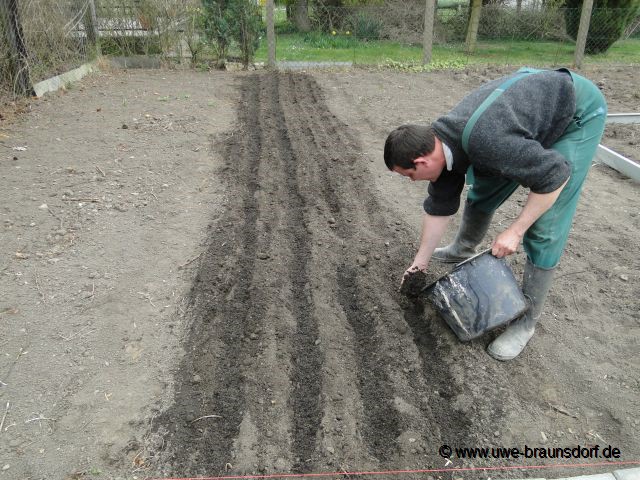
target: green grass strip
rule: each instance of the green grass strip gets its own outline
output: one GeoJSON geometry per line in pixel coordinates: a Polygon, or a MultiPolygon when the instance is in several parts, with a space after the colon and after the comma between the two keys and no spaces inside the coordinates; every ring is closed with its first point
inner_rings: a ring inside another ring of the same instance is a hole
{"type": "MultiPolygon", "coordinates": [[[[422,48],[390,41],[362,41],[349,35],[341,34],[331,34],[312,33],[306,34],[277,34],[276,57],[279,61],[337,62],[351,62],[364,65],[419,65],[422,60],[422,48]]],[[[575,46],[570,43],[546,41],[524,41],[492,40],[479,42],[475,53],[471,55],[466,54],[463,44],[442,46],[437,44],[433,50],[433,64],[442,66],[461,67],[468,64],[521,65],[543,66],[556,65],[572,65],[575,46]]],[[[617,42],[604,54],[585,57],[585,63],[609,63],[640,64],[640,39],[630,39],[617,42]]],[[[266,39],[263,40],[256,54],[256,62],[266,62],[267,54],[266,39]]]]}

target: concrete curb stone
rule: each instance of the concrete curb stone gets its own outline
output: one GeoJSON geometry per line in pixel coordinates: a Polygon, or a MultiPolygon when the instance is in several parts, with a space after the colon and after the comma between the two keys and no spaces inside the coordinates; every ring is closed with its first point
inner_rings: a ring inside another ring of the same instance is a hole
{"type": "Polygon", "coordinates": [[[616,477],[611,473],[605,473],[601,474],[589,475],[584,475],[572,477],[563,477],[556,480],[616,480],[616,477]]]}
{"type": "Polygon", "coordinates": [[[614,471],[613,474],[617,480],[640,480],[640,467],[636,468],[632,468],[619,470],[614,471]]]}

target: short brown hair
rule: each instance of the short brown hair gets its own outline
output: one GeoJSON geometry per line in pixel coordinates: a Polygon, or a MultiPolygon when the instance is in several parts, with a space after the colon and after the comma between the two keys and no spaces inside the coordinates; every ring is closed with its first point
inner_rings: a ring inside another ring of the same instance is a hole
{"type": "Polygon", "coordinates": [[[413,161],[417,158],[430,153],[435,149],[435,134],[433,128],[429,126],[410,124],[400,126],[391,132],[386,139],[384,150],[384,160],[387,167],[391,170],[396,166],[407,169],[411,169],[415,168],[413,161]]]}

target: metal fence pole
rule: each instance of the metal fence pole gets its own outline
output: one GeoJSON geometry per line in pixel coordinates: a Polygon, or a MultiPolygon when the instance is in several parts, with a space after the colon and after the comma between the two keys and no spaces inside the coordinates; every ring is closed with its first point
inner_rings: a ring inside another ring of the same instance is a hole
{"type": "Polygon", "coordinates": [[[574,67],[579,68],[581,67],[584,55],[591,16],[593,3],[593,0],[584,0],[583,2],[579,26],[576,42],[574,57],[574,67]]]}
{"type": "Polygon", "coordinates": [[[266,5],[267,34],[268,58],[267,64],[268,68],[275,68],[276,64],[275,39],[274,16],[274,0],[267,0],[266,5]]]}
{"type": "Polygon", "coordinates": [[[432,54],[433,35],[435,11],[436,0],[426,0],[425,13],[424,33],[423,38],[423,64],[426,65],[431,62],[432,54]]]}
{"type": "Polygon", "coordinates": [[[0,18],[5,22],[5,29],[11,57],[12,76],[14,80],[14,92],[21,95],[36,95],[31,84],[27,58],[28,58],[27,50],[24,41],[24,36],[20,20],[18,6],[18,0],[0,0],[0,18]]]}

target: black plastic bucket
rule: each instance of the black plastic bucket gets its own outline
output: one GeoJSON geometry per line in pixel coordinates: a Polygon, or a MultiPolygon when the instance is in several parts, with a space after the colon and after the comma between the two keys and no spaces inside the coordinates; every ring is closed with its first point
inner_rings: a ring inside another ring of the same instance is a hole
{"type": "Polygon", "coordinates": [[[513,273],[504,259],[499,259],[488,253],[484,253],[474,258],[461,263],[452,271],[425,288],[428,298],[461,341],[468,341],[477,337],[490,330],[505,324],[522,315],[528,309],[528,304],[513,273]]]}

